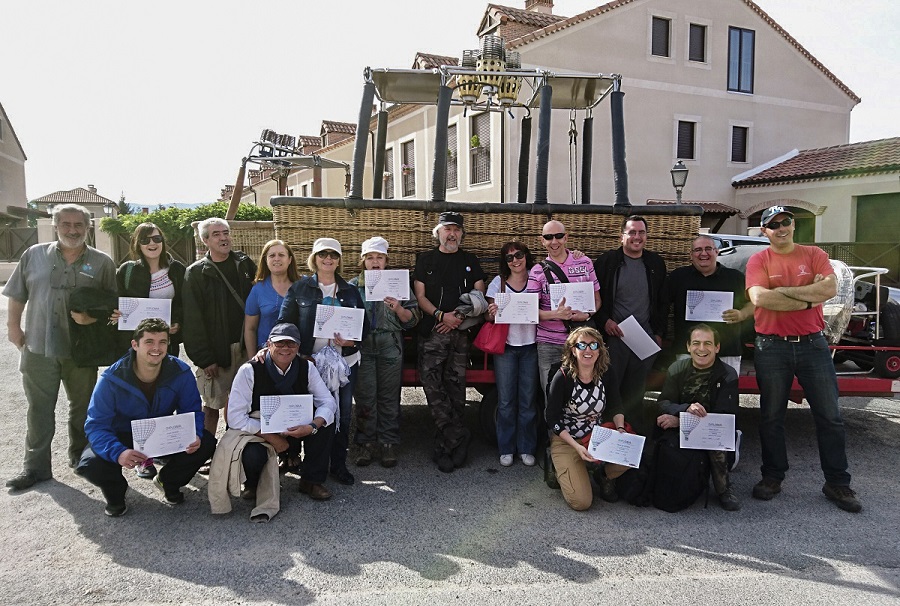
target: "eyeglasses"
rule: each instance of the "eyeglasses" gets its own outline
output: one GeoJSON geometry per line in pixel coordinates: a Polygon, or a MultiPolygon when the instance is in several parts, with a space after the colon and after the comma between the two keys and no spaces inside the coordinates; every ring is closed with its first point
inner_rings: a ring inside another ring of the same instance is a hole
{"type": "Polygon", "coordinates": [[[583,351],[587,349],[594,351],[598,350],[600,345],[597,341],[588,343],[584,342],[576,342],[574,346],[579,350],[583,351]]]}
{"type": "Polygon", "coordinates": [[[292,340],[286,339],[288,340],[283,340],[272,342],[276,349],[288,349],[299,348],[299,344],[292,340]]]}
{"type": "Polygon", "coordinates": [[[340,259],[341,255],[335,251],[329,250],[322,250],[317,253],[317,257],[321,259],[325,259],[329,258],[337,260],[340,259]]]}
{"type": "Polygon", "coordinates": [[[778,229],[780,227],[788,227],[793,223],[793,219],[791,217],[787,217],[780,221],[771,221],[765,226],[767,229],[774,230],[778,229]]]}
{"type": "Polygon", "coordinates": [[[716,251],[715,247],[709,246],[702,247],[692,248],[690,252],[697,254],[705,253],[710,254],[716,251]]]}
{"type": "Polygon", "coordinates": [[[139,239],[139,243],[142,245],[148,245],[151,241],[158,244],[163,242],[163,235],[153,235],[151,236],[145,236],[139,239]]]}
{"type": "Polygon", "coordinates": [[[561,233],[547,234],[543,234],[542,236],[544,240],[548,241],[552,241],[554,238],[559,240],[563,239],[566,235],[566,234],[567,233],[563,232],[561,233]]]}
{"type": "Polygon", "coordinates": [[[517,252],[505,255],[506,262],[511,262],[515,259],[522,260],[525,256],[525,252],[520,250],[517,252]]]}

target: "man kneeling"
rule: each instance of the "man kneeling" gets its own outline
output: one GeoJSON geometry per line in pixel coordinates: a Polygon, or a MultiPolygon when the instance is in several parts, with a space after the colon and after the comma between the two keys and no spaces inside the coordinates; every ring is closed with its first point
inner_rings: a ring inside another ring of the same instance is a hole
{"type": "Polygon", "coordinates": [[[296,325],[282,322],[272,329],[262,361],[258,357],[240,366],[233,383],[226,416],[229,427],[212,462],[209,487],[209,497],[213,515],[231,512],[229,492],[247,499],[255,499],[256,506],[251,512],[251,521],[267,522],[279,511],[280,491],[277,455],[290,449],[299,452],[299,445],[302,440],[305,452],[299,490],[316,500],[328,500],[332,495],[323,484],[327,474],[331,444],[334,433],[335,401],[313,363],[298,357],[301,337],[296,325]],[[263,395],[313,395],[314,418],[311,423],[292,427],[281,433],[261,433],[260,400],[263,395]]]}
{"type": "Polygon", "coordinates": [[[178,504],[185,500],[180,488],[185,486],[215,450],[216,438],[204,429],[200,397],[191,368],[179,359],[167,354],[169,339],[169,325],[161,319],[146,319],[140,323],[134,333],[131,351],[103,372],[93,392],[88,408],[85,429],[89,444],[83,452],[75,472],[101,489],[107,502],[105,513],[115,518],[126,513],[125,495],[128,485],[121,468],[133,469],[148,458],[134,447],[131,421],[194,412],[197,439],[181,452],[163,458],[165,464],[154,480],[169,504],[178,504]]]}
{"type": "MultiPolygon", "coordinates": [[[[720,348],[717,332],[705,324],[698,324],[692,330],[686,346],[691,358],[677,361],[669,367],[663,388],[657,401],[661,414],[657,419],[657,425],[665,431],[679,428],[679,413],[686,412],[702,418],[709,413],[736,414],[738,410],[738,378],[735,369],[716,358],[720,348]]],[[[709,450],[708,454],[713,485],[723,509],[736,512],[741,506],[729,482],[726,452],[709,450]]]]}

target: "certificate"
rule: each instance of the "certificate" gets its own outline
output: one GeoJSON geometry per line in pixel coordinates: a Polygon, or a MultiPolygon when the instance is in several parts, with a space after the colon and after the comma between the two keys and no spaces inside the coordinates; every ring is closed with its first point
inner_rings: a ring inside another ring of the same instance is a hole
{"type": "Polygon", "coordinates": [[[708,291],[688,290],[686,296],[685,321],[723,322],[722,312],[733,308],[733,293],[722,291],[708,291]]]}
{"type": "Polygon", "coordinates": [[[632,315],[618,324],[624,335],[622,340],[641,361],[652,355],[660,351],[660,347],[653,338],[649,336],[632,315]]]}
{"type": "Polygon", "coordinates": [[[336,332],[340,334],[341,338],[346,340],[361,341],[365,310],[356,308],[348,308],[340,306],[321,305],[317,305],[313,337],[332,339],[336,332]]]}
{"type": "Polygon", "coordinates": [[[538,324],[538,316],[539,295],[535,293],[496,293],[494,300],[498,307],[498,312],[494,319],[497,324],[538,324]]]}
{"type": "Polygon", "coordinates": [[[639,435],[620,432],[616,430],[599,426],[595,426],[592,432],[588,449],[589,454],[596,459],[606,462],[624,465],[633,468],[638,468],[640,464],[645,438],[639,435]]]}
{"type": "Polygon", "coordinates": [[[168,455],[185,451],[187,447],[198,439],[194,412],[186,413],[131,421],[134,448],[148,457],[156,457],[168,455]]]}
{"type": "Polygon", "coordinates": [[[551,310],[559,307],[560,301],[564,296],[566,300],[565,305],[579,312],[587,312],[592,313],[596,312],[594,293],[593,282],[582,282],[578,283],[557,283],[549,284],[550,304],[551,310]]]}
{"type": "Polygon", "coordinates": [[[409,300],[409,270],[365,270],[364,278],[366,301],[383,301],[385,297],[391,297],[401,300],[409,300]]]}
{"type": "Polygon", "coordinates": [[[730,451],[735,451],[735,416],[731,414],[723,414],[709,413],[704,418],[685,412],[679,414],[680,448],[707,450],[730,451]]]}
{"type": "Polygon", "coordinates": [[[118,308],[121,313],[118,323],[118,331],[133,331],[142,320],[150,318],[160,318],[171,326],[171,299],[161,299],[120,297],[118,301],[118,308]]]}
{"type": "Polygon", "coordinates": [[[313,395],[275,395],[273,396],[260,396],[260,403],[261,433],[280,433],[290,428],[311,423],[313,419],[313,395]]]}

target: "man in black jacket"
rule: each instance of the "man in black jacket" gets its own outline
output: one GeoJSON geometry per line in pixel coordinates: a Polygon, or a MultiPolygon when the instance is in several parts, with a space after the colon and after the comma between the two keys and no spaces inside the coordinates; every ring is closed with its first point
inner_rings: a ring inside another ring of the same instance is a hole
{"type": "Polygon", "coordinates": [[[219,418],[219,410],[225,407],[235,374],[244,361],[242,343],[245,300],[250,291],[256,270],[256,264],[243,252],[233,250],[228,222],[220,218],[209,218],[200,223],[198,229],[201,239],[208,250],[207,255],[189,266],[185,274],[183,301],[184,305],[184,319],[183,336],[186,353],[197,367],[197,383],[204,403],[205,429],[215,436],[219,418]]]}
{"type": "Polygon", "coordinates": [[[604,331],[611,360],[609,372],[615,374],[622,391],[621,396],[626,415],[637,433],[647,436],[652,428],[652,415],[648,415],[643,406],[646,379],[655,359],[655,353],[641,361],[622,340],[623,333],[618,324],[632,315],[645,331],[660,345],[666,328],[667,312],[663,290],[666,273],[665,263],[658,254],[645,249],[648,233],[646,220],[642,216],[630,215],[623,221],[621,241],[623,246],[600,255],[593,265],[600,285],[601,308],[594,316],[598,329],[604,331]]]}

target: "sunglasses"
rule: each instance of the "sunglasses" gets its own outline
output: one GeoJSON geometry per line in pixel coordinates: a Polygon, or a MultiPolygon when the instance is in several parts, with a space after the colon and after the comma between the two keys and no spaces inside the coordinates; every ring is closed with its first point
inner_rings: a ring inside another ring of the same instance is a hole
{"type": "Polygon", "coordinates": [[[793,219],[791,217],[787,217],[781,221],[771,221],[765,226],[767,229],[774,230],[778,229],[780,227],[788,227],[793,223],[793,219]]]}
{"type": "Polygon", "coordinates": [[[139,239],[139,243],[142,245],[148,245],[151,241],[158,244],[163,242],[163,235],[153,235],[151,236],[146,236],[139,239]]]}
{"type": "Polygon", "coordinates": [[[592,351],[595,351],[599,349],[600,344],[597,341],[589,343],[583,342],[576,342],[574,346],[579,350],[582,351],[589,349],[592,351]]]}
{"type": "Polygon", "coordinates": [[[334,259],[340,259],[341,255],[335,251],[327,250],[322,250],[317,253],[317,257],[321,259],[325,259],[329,258],[334,259]]]}
{"type": "Polygon", "coordinates": [[[542,235],[543,239],[547,241],[551,241],[555,238],[560,240],[564,238],[566,235],[565,231],[561,233],[549,234],[544,234],[542,235]]]}
{"type": "Polygon", "coordinates": [[[511,262],[515,259],[522,260],[525,256],[525,252],[520,250],[517,252],[505,255],[506,262],[511,262]]]}
{"type": "Polygon", "coordinates": [[[289,349],[298,348],[299,344],[292,340],[281,340],[272,342],[276,349],[289,349]]]}

